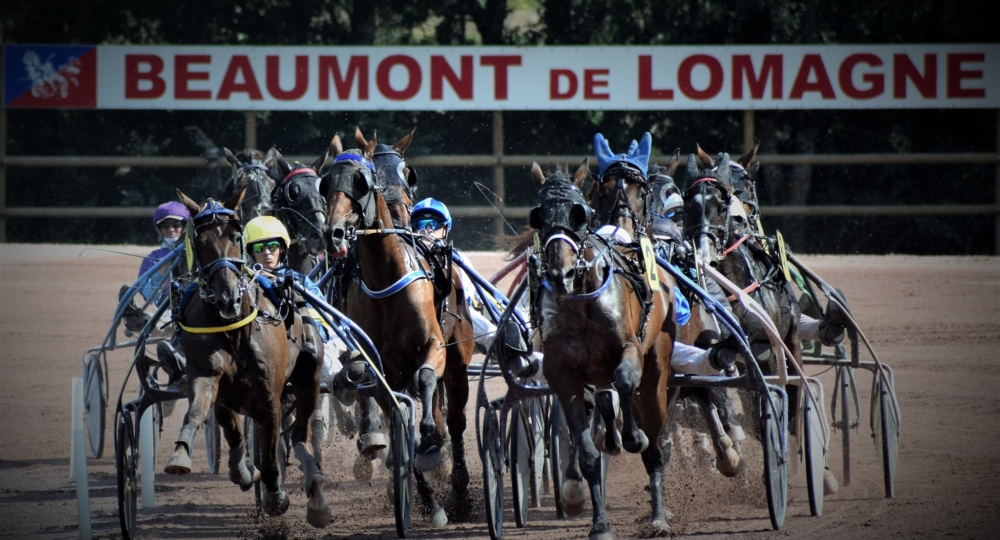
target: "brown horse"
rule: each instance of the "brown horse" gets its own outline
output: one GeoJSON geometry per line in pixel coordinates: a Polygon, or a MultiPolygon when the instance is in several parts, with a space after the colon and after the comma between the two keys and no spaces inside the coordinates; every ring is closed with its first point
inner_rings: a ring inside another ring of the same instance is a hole
{"type": "MultiPolygon", "coordinates": [[[[378,141],[373,137],[362,150],[343,150],[339,135],[331,141],[331,154],[336,160],[320,188],[328,200],[327,223],[328,249],[336,255],[348,255],[349,229],[356,232],[357,273],[346,289],[346,312],[370,337],[382,359],[387,383],[395,391],[404,391],[414,386],[422,407],[415,468],[419,492],[432,509],[435,525],[443,526],[448,520],[421,473],[440,465],[440,450],[447,436],[451,436],[453,465],[451,483],[460,518],[468,514],[470,500],[463,434],[466,428],[465,408],[469,395],[467,373],[473,351],[472,326],[459,274],[455,273],[449,278],[450,291],[436,290],[432,269],[416,244],[405,232],[387,232],[393,223],[385,195],[373,178],[374,166],[371,162],[378,141]],[[442,378],[444,383],[448,416],[446,433],[438,382],[442,378]]],[[[390,405],[380,400],[383,411],[390,405]]]]}
{"type": "MultiPolygon", "coordinates": [[[[378,184],[383,189],[383,193],[387,193],[386,199],[394,203],[387,203],[395,226],[403,228],[409,228],[410,210],[414,203],[415,194],[414,190],[417,183],[417,173],[411,166],[404,161],[403,156],[412,141],[416,128],[392,145],[378,144],[374,148],[372,161],[374,165],[378,184]]],[[[359,128],[356,128],[355,139],[358,148],[366,148],[368,143],[359,128]]]]}
{"type": "MultiPolygon", "coordinates": [[[[653,509],[652,524],[661,530],[669,530],[662,512],[662,479],[661,432],[667,418],[667,381],[674,337],[676,333],[672,279],[653,265],[659,280],[658,291],[649,283],[636,246],[587,233],[590,209],[579,189],[589,172],[585,161],[571,178],[560,171],[546,178],[537,164],[532,167],[531,178],[540,191],[540,206],[531,212],[530,226],[538,231],[542,252],[536,279],[542,281],[532,302],[533,316],[540,329],[545,357],[543,370],[547,381],[560,400],[575,441],[561,492],[566,513],[580,513],[583,505],[583,477],[589,483],[594,515],[590,538],[612,538],[611,529],[605,506],[598,451],[589,433],[595,407],[600,413],[607,431],[604,445],[612,455],[624,449],[641,455],[649,475],[653,509]],[[614,390],[618,391],[623,421],[622,433],[617,433],[614,390]]],[[[634,186],[624,194],[633,204],[643,196],[634,186]]]]}
{"type": "Polygon", "coordinates": [[[310,439],[309,420],[318,399],[322,344],[311,325],[305,324],[297,311],[268,294],[245,266],[242,230],[237,209],[245,193],[245,187],[223,204],[211,199],[200,206],[178,190],[178,197],[192,213],[194,251],[199,288],[182,309],[178,322],[187,363],[190,406],[173,454],[166,468],[166,473],[185,474],[191,469],[190,450],[197,432],[212,406],[230,447],[230,479],[246,491],[257,481],[262,481],[261,506],[269,515],[280,515],[287,510],[289,503],[277,461],[277,448],[282,417],[281,396],[287,380],[294,390],[296,418],[291,427],[291,438],[296,455],[305,472],[305,491],[309,497],[307,520],[315,527],[325,527],[331,520],[330,509],[322,490],[327,479],[319,468],[307,444],[310,439]],[[246,465],[245,441],[239,414],[251,417],[260,426],[262,455],[260,472],[246,465]],[[298,343],[294,348],[288,344],[292,338],[298,343]]]}
{"type": "Polygon", "coordinates": [[[289,269],[308,275],[317,263],[317,255],[325,251],[325,240],[324,235],[326,203],[319,191],[319,172],[327,158],[329,151],[325,151],[309,166],[297,162],[289,164],[278,151],[272,148],[268,153],[267,163],[273,176],[281,179],[272,191],[270,197],[273,208],[273,214],[285,225],[291,239],[287,253],[289,269]]]}

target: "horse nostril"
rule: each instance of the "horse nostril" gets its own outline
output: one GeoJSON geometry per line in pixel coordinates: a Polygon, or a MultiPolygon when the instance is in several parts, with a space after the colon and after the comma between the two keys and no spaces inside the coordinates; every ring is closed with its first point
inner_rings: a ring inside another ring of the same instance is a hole
{"type": "Polygon", "coordinates": [[[571,280],[575,279],[576,275],[576,270],[575,268],[571,268],[566,271],[565,276],[566,279],[571,280]]]}
{"type": "Polygon", "coordinates": [[[332,229],[331,237],[336,241],[343,241],[346,235],[346,229],[338,228],[333,230],[332,229]]]}

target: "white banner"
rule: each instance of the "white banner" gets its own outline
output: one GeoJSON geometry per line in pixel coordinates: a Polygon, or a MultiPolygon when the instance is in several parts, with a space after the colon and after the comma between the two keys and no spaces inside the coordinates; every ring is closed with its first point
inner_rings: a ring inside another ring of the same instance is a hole
{"type": "MultiPolygon", "coordinates": [[[[150,46],[96,46],[96,109],[323,110],[611,110],[1000,108],[1000,44],[932,44],[926,45],[751,46],[466,47],[274,47],[150,46]]],[[[17,56],[5,55],[5,80],[20,80],[8,70],[22,70],[17,56]]],[[[20,103],[7,96],[5,106],[16,107],[20,103]]],[[[43,101],[32,97],[31,106],[45,106],[43,101]]],[[[32,46],[18,45],[18,56],[32,46]]]]}

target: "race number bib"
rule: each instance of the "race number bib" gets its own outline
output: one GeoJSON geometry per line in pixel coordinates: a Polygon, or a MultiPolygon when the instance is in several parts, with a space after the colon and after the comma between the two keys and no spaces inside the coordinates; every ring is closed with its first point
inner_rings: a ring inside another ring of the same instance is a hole
{"type": "Polygon", "coordinates": [[[660,285],[658,277],[658,268],[656,263],[655,254],[651,241],[646,236],[639,239],[645,265],[645,270],[648,284],[652,291],[660,291],[660,285]]]}

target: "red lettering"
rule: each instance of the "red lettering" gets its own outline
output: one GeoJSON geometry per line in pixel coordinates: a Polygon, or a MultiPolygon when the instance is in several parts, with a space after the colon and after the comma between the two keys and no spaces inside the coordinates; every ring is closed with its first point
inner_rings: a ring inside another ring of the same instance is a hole
{"type": "Polygon", "coordinates": [[[947,98],[985,98],[985,89],[981,88],[962,88],[962,81],[965,79],[983,79],[983,70],[962,70],[962,62],[984,62],[985,58],[984,53],[949,53],[947,56],[947,98]]]}
{"type": "Polygon", "coordinates": [[[923,76],[906,54],[895,54],[893,58],[893,98],[906,98],[907,86],[905,81],[909,78],[923,98],[936,98],[937,82],[937,54],[927,52],[924,56],[924,68],[923,76]]]}
{"type": "Polygon", "coordinates": [[[261,92],[251,65],[247,55],[234,55],[231,59],[224,76],[216,99],[223,100],[228,100],[233,92],[243,92],[247,93],[248,97],[253,100],[261,100],[263,97],[261,92]],[[236,80],[238,74],[242,74],[243,83],[237,83],[236,80]]]}
{"type": "Polygon", "coordinates": [[[610,69],[584,69],[584,100],[598,99],[607,100],[611,97],[609,93],[597,93],[595,87],[608,87],[608,79],[603,79],[599,80],[595,77],[602,76],[608,77],[610,69]]]}
{"type": "Polygon", "coordinates": [[[652,86],[652,55],[639,55],[639,92],[638,99],[643,100],[673,100],[673,89],[654,89],[652,86]]]}
{"type": "Polygon", "coordinates": [[[295,56],[295,82],[293,88],[287,91],[282,89],[280,85],[280,60],[278,55],[270,55],[266,57],[266,83],[269,94],[279,100],[296,100],[302,97],[306,93],[308,86],[308,56],[295,56]]]}
{"type": "Polygon", "coordinates": [[[574,97],[578,89],[578,81],[576,75],[572,70],[564,69],[552,69],[550,72],[550,99],[557,100],[564,100],[574,97]],[[559,91],[562,85],[561,81],[565,79],[567,82],[567,89],[565,92],[559,91]]]}
{"type": "Polygon", "coordinates": [[[174,61],[175,66],[174,73],[174,99],[211,99],[211,90],[192,90],[188,86],[189,81],[205,80],[209,79],[209,72],[193,72],[189,70],[191,64],[211,64],[211,55],[176,55],[174,61]]]}
{"type": "Polygon", "coordinates": [[[387,98],[393,100],[405,100],[414,97],[418,92],[422,83],[422,72],[420,66],[414,58],[406,55],[392,55],[387,57],[379,64],[376,74],[376,82],[378,90],[387,98]],[[407,86],[401,90],[397,90],[391,87],[389,76],[392,68],[398,65],[402,66],[407,70],[408,76],[407,86]]]}
{"type": "Polygon", "coordinates": [[[367,56],[351,56],[347,68],[346,74],[342,75],[338,64],[337,56],[319,56],[319,100],[330,100],[330,75],[332,75],[339,100],[348,100],[349,96],[356,77],[358,81],[357,100],[369,100],[369,84],[368,69],[369,65],[367,56]]]}
{"type": "Polygon", "coordinates": [[[494,100],[504,100],[508,99],[508,69],[512,66],[522,66],[521,55],[483,55],[480,59],[480,66],[493,66],[494,70],[494,100]]]}
{"type": "Polygon", "coordinates": [[[852,78],[854,69],[858,64],[863,63],[873,67],[883,66],[883,61],[878,56],[868,53],[860,53],[848,56],[842,63],[838,72],[838,79],[841,90],[847,96],[854,99],[870,99],[882,94],[884,90],[884,75],[880,73],[866,73],[862,74],[862,80],[869,85],[867,89],[860,89],[855,86],[852,78]]]}
{"type": "Polygon", "coordinates": [[[733,76],[732,99],[743,99],[743,79],[745,75],[752,99],[763,99],[768,77],[771,77],[771,98],[777,100],[782,98],[783,84],[783,55],[769,55],[764,56],[759,76],[755,74],[752,60],[750,55],[734,55],[732,65],[733,76]]]}
{"type": "Polygon", "coordinates": [[[819,92],[823,99],[835,99],[834,91],[830,80],[823,63],[822,58],[819,54],[805,54],[790,92],[789,99],[802,99],[804,92],[819,92]],[[809,82],[810,75],[815,73],[816,82],[809,82]]]}
{"type": "Polygon", "coordinates": [[[473,96],[473,56],[464,54],[460,58],[460,68],[461,76],[457,75],[448,63],[444,56],[438,55],[432,55],[430,64],[431,100],[443,100],[443,83],[445,78],[460,100],[471,100],[473,96]]]}
{"type": "Polygon", "coordinates": [[[156,55],[137,55],[127,54],[125,58],[125,99],[154,99],[162,97],[166,90],[166,83],[160,75],[164,68],[164,62],[162,58],[156,55]],[[149,81],[150,85],[149,89],[140,89],[140,81],[149,81]],[[142,65],[150,67],[147,71],[140,71],[142,65]]]}
{"type": "Polygon", "coordinates": [[[723,87],[723,70],[720,62],[712,56],[703,54],[698,54],[685,58],[681,63],[678,70],[678,86],[683,94],[693,100],[706,100],[717,96],[723,87]],[[709,70],[709,82],[705,90],[698,90],[692,85],[691,77],[693,70],[696,65],[705,65],[709,70]]]}

